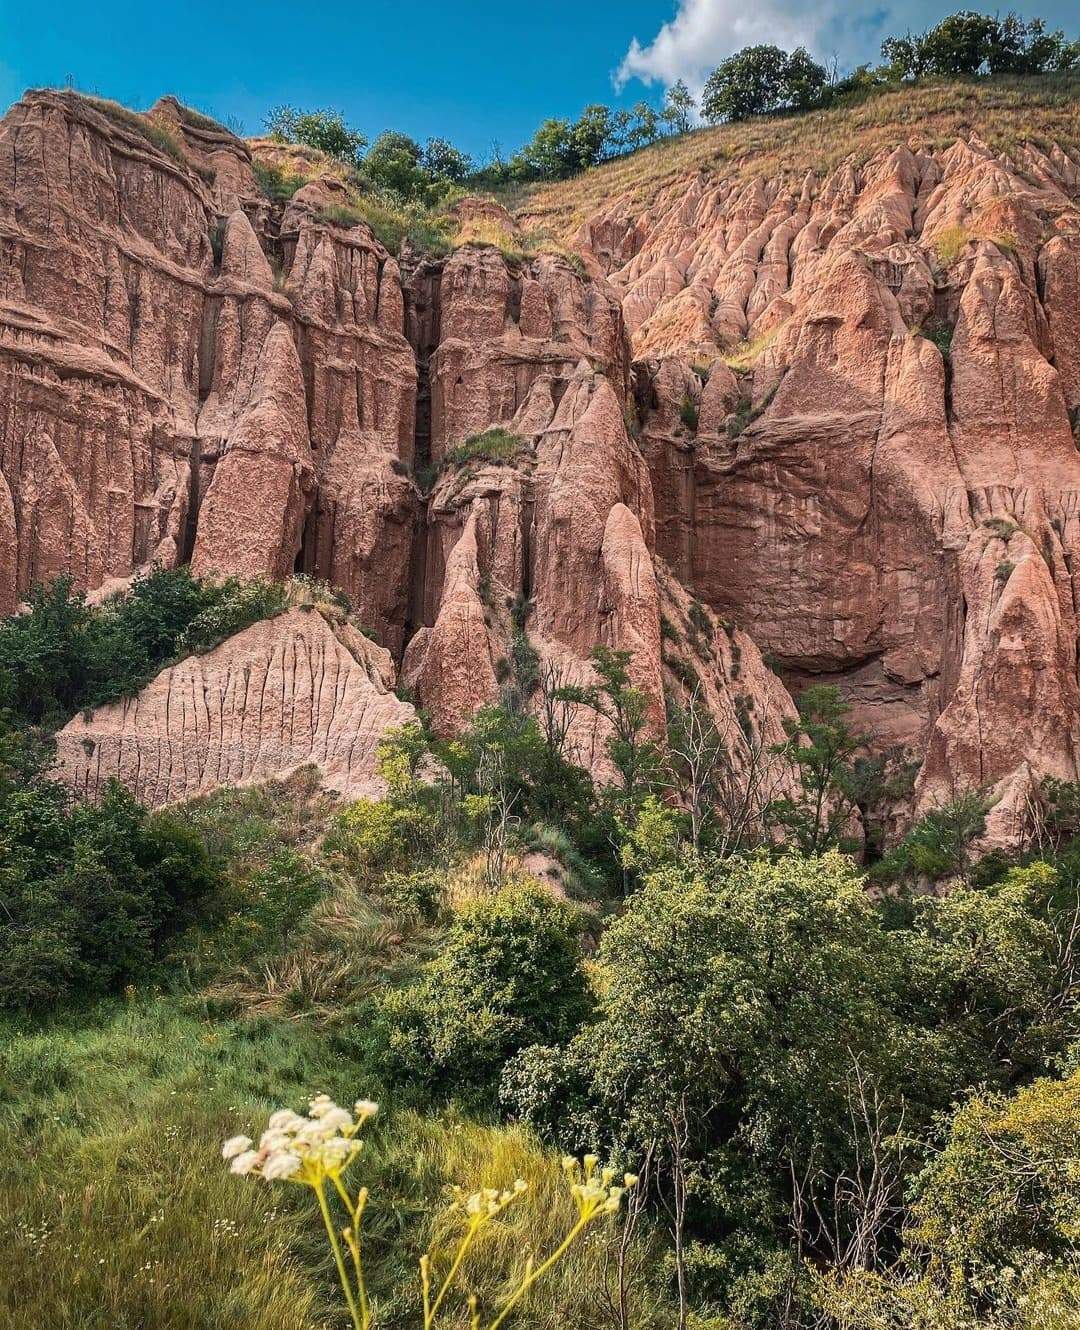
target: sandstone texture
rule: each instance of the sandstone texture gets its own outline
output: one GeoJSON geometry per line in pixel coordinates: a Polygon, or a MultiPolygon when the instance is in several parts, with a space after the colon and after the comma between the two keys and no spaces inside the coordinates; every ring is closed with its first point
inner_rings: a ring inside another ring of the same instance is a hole
{"type": "Polygon", "coordinates": [[[347,623],[331,625],[315,607],[294,607],[275,618],[252,625],[203,656],[192,656],[165,670],[138,695],[99,708],[89,718],[75,717],[57,736],[57,773],[78,793],[94,799],[109,779],[117,778],[152,807],[185,799],[224,785],[238,785],[283,776],[303,765],[315,763],[328,786],[351,797],[379,797],[385,790],[375,773],[375,749],[385,730],[414,718],[414,709],[393,694],[394,667],[389,654],[347,623]]]}
{"type": "Polygon", "coordinates": [[[968,790],[986,789],[999,801],[989,818],[992,842],[1016,843],[1033,783],[1045,775],[1078,778],[1080,695],[1077,691],[1077,354],[1080,347],[1078,161],[1065,151],[1020,144],[1015,158],[993,153],[974,135],[939,152],[899,143],[821,178],[699,175],[667,185],[644,211],[615,198],[579,228],[576,241],[619,294],[636,361],[634,391],[654,492],[658,550],[685,587],[746,630],[793,686],[820,679],[840,685],[880,747],[903,752],[920,764],[912,812],[924,812],[968,790]]]}
{"type": "MultiPolygon", "coordinates": [[[[444,734],[513,687],[524,642],[547,678],[587,682],[597,643],[627,651],[657,738],[666,727],[664,692],[682,697],[694,676],[734,754],[780,740],[796,691],[813,680],[838,684],[878,748],[919,769],[897,825],[970,789],[992,791],[991,841],[1016,843],[1034,785],[1046,775],[1080,779],[1080,450],[1080,159],[1069,149],[1026,141],[1019,112],[1014,150],[992,151],[973,131],[947,146],[926,146],[909,127],[827,172],[754,174],[752,161],[662,177],[650,196],[614,194],[576,222],[566,250],[528,251],[514,218],[490,201],[457,204],[458,243],[446,259],[388,253],[365,224],[348,222],[344,174],[266,140],[249,145],[166,97],[144,117],[69,92],[29,92],[0,123],[0,610],[15,608],[32,585],[64,571],[84,590],[115,586],[146,564],[191,562],[198,573],[283,578],[297,570],[339,586],[444,734]],[[254,159],[309,178],[287,202],[267,199],[257,186],[254,159]],[[490,453],[475,438],[497,428],[504,444],[490,453]]],[[[345,789],[370,782],[372,744],[357,742],[355,759],[313,736],[332,721],[294,682],[325,657],[363,700],[340,704],[366,736],[407,710],[372,680],[385,677],[316,614],[295,610],[163,675],[141,696],[64,730],[61,764],[80,790],[116,773],[155,802],[314,759],[345,789]],[[237,712],[226,743],[184,716],[177,695],[251,657],[273,685],[254,748],[237,712]]],[[[582,712],[570,728],[576,755],[604,775],[604,725],[582,712]]]]}

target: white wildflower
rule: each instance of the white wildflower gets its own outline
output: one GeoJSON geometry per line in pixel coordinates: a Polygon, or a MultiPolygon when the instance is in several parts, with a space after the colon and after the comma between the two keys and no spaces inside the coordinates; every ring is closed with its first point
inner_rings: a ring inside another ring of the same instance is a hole
{"type": "Polygon", "coordinates": [[[233,1158],[230,1169],[233,1174],[246,1175],[252,1172],[259,1160],[259,1152],[252,1150],[248,1150],[233,1158]]]}
{"type": "Polygon", "coordinates": [[[268,1120],[268,1129],[273,1131],[294,1132],[302,1127],[306,1119],[288,1109],[274,1111],[268,1120]]]}
{"type": "Polygon", "coordinates": [[[301,1159],[295,1154],[286,1150],[279,1150],[269,1155],[263,1164],[261,1170],[262,1177],[268,1181],[291,1177],[301,1166],[301,1159]]]}
{"type": "Polygon", "coordinates": [[[322,1115],[320,1122],[323,1127],[334,1132],[344,1129],[352,1128],[353,1124],[352,1116],[346,1110],[335,1105],[322,1115]]]}

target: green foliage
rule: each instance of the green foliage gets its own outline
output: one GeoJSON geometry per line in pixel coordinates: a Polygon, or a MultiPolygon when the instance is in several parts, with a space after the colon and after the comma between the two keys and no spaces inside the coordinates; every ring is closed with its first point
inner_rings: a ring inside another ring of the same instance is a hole
{"type": "Polygon", "coordinates": [[[563,179],[598,163],[608,155],[614,127],[612,112],[605,106],[591,105],[585,108],[577,121],[565,119],[547,119],[539,126],[531,140],[523,146],[511,161],[510,170],[521,179],[563,179]]]}
{"type": "Polygon", "coordinates": [[[706,119],[714,123],[721,120],[736,121],[782,109],[804,110],[818,101],[827,81],[826,69],[814,62],[803,47],[789,54],[772,45],[761,45],[742,49],[726,59],[711,73],[705,84],[702,97],[702,110],[706,119]]]}
{"type": "Polygon", "coordinates": [[[265,120],[265,125],[270,135],[284,142],[299,143],[323,152],[349,165],[356,165],[360,163],[367,140],[363,134],[349,129],[341,112],[330,110],[301,111],[289,105],[282,105],[272,109],[265,120]]]}
{"type": "Polygon", "coordinates": [[[799,721],[784,721],[789,738],[782,751],[798,770],[802,787],[800,796],[789,796],[773,802],[771,817],[792,836],[802,851],[813,854],[841,841],[847,823],[855,808],[859,789],[855,765],[855,756],[867,743],[866,737],[853,731],[848,723],[849,707],[834,686],[816,685],[805,690],[798,699],[799,721]]]}
{"type": "Polygon", "coordinates": [[[168,941],[196,918],[199,907],[217,888],[218,878],[197,835],[169,815],[149,815],[118,783],[111,784],[99,806],[69,804],[61,787],[38,776],[30,781],[5,782],[0,800],[0,1006],[12,1008],[56,1006],[78,996],[96,996],[151,977],[168,941]]]}
{"type": "Polygon", "coordinates": [[[697,405],[688,395],[684,395],[679,410],[680,421],[690,432],[696,432],[698,427],[699,409],[697,405]]]}
{"type": "Polygon", "coordinates": [[[944,357],[950,356],[954,330],[951,326],[939,325],[934,327],[923,330],[923,335],[935,345],[944,357]]]}
{"type": "Polygon", "coordinates": [[[423,150],[417,142],[405,134],[395,131],[386,131],[375,139],[364,161],[363,173],[376,187],[392,192],[405,199],[412,198],[424,186],[425,176],[422,167],[423,150]]]}
{"type": "Polygon", "coordinates": [[[672,133],[681,134],[690,130],[696,103],[685,82],[680,78],[667,88],[665,94],[664,106],[661,117],[672,133]]]}
{"type": "Polygon", "coordinates": [[[183,652],[204,653],[236,633],[256,622],[273,617],[284,609],[287,601],[287,591],[283,585],[260,579],[245,581],[230,576],[220,582],[200,584],[203,600],[202,608],[189,622],[178,640],[178,649],[183,652]]]}
{"type": "Polygon", "coordinates": [[[232,934],[245,934],[244,949],[259,954],[264,954],[280,946],[304,916],[322,896],[326,888],[324,877],[309,857],[295,849],[284,848],[273,853],[266,865],[255,872],[247,882],[248,900],[228,923],[232,934]]]}
{"type": "Polygon", "coordinates": [[[305,182],[302,176],[286,172],[282,167],[254,160],[252,168],[257,184],[264,195],[272,200],[283,201],[289,200],[305,182]]]}
{"type": "Polygon", "coordinates": [[[1080,1263],[1075,1252],[1080,1225],[1080,1178],[1076,1143],[1080,1136],[1080,1071],[1062,1080],[1039,1079],[1010,1098],[982,1093],[970,1096],[947,1122],[941,1147],[916,1179],[910,1222],[899,1259],[886,1271],[830,1271],[816,1281],[815,1300],[820,1310],[852,1330],[877,1330],[885,1326],[963,1327],[967,1330],[994,1330],[1005,1325],[1020,1330],[1053,1330],[1077,1323],[1080,1312],[1080,1263]]]}
{"type": "MultiPolygon", "coordinates": [[[[821,857],[744,858],[717,863],[684,851],[673,856],[670,841],[657,857],[662,863],[603,936],[597,956],[597,1014],[564,1048],[528,1047],[506,1065],[500,1094],[508,1107],[560,1145],[641,1154],[654,1142],[662,1175],[671,1170],[676,1139],[693,1182],[688,1198],[687,1238],[708,1239],[710,1249],[698,1252],[698,1277],[729,1310],[741,1306],[746,1325],[772,1325],[791,1289],[786,1178],[818,1172],[828,1180],[860,1176],[860,1105],[869,1086],[876,1121],[925,1132],[964,1086],[1011,1083],[1014,1077],[1046,1069],[1068,1043],[1076,1016],[1076,962],[1061,970],[1069,919],[1047,915],[1054,874],[1045,864],[1021,870],[994,888],[961,887],[945,898],[920,898],[908,927],[888,926],[851,862],[834,852],[821,857]]],[[[823,1215],[844,1239],[851,1215],[823,1198],[823,1215]]],[[[877,1159],[899,1161],[904,1142],[892,1139],[877,1159]]]]}
{"type": "Polygon", "coordinates": [[[423,170],[433,178],[446,180],[456,184],[462,184],[473,171],[473,163],[470,157],[442,138],[434,137],[428,139],[424,147],[420,161],[423,170]]]}
{"type": "Polygon", "coordinates": [[[392,254],[399,255],[406,244],[419,253],[436,256],[450,253],[450,222],[415,199],[405,200],[388,190],[374,189],[360,194],[354,194],[348,207],[349,225],[361,220],[370,227],[377,240],[392,254]]]}
{"type": "Polygon", "coordinates": [[[533,1042],[559,1043],[568,1038],[589,1012],[588,995],[580,967],[580,921],[574,909],[554,899],[548,891],[531,884],[513,884],[464,908],[451,925],[445,945],[414,986],[384,998],[382,1008],[390,1054],[408,1078],[444,1089],[489,1088],[509,1056],[533,1042]]]}
{"type": "Polygon", "coordinates": [[[524,448],[524,441],[512,432],[496,427],[466,438],[463,442],[447,450],[444,459],[444,465],[460,467],[476,461],[497,464],[508,464],[519,458],[524,448]]]}
{"type": "Polygon", "coordinates": [[[977,793],[968,793],[952,803],[925,815],[908,833],[898,847],[883,858],[871,872],[875,880],[884,882],[925,878],[937,881],[944,878],[966,876],[971,865],[970,844],[983,833],[988,806],[985,797],[977,793]]]}
{"type": "Polygon", "coordinates": [[[986,886],[957,886],[945,896],[915,898],[911,931],[897,935],[907,948],[908,980],[921,1025],[941,1031],[934,1063],[961,1087],[993,1077],[1006,1085],[1023,1073],[1043,1071],[1070,1040],[1077,1013],[1076,972],[1068,941],[1076,901],[1064,906],[1057,902],[1058,875],[1049,864],[1038,862],[1010,870],[1000,882],[986,886]]]}
{"type": "Polygon", "coordinates": [[[36,587],[28,597],[31,612],[0,620],[0,708],[7,709],[17,723],[58,727],[77,709],[93,707],[140,690],[169,661],[186,651],[205,651],[248,624],[279,611],[285,603],[285,589],[275,584],[227,579],[221,583],[199,582],[185,568],[159,569],[134,579],[129,590],[92,609],[73,589],[70,578],[58,578],[46,588],[36,587]]]}
{"type": "Polygon", "coordinates": [[[1080,44],[1068,41],[1060,30],[1048,32],[1045,21],[1037,18],[1026,23],[1012,12],[1003,18],[967,11],[957,11],[920,35],[886,38],[881,50],[890,77],[898,80],[917,79],[929,75],[972,77],[981,74],[999,74],[1030,75],[1070,69],[1080,63],[1080,44]]]}

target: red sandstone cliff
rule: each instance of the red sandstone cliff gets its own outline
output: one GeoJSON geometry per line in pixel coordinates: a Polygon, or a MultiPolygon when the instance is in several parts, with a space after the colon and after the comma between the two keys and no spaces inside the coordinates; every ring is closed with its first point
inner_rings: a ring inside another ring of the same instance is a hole
{"type": "MultiPolygon", "coordinates": [[[[694,594],[728,622],[694,669],[735,748],[748,713],[778,729],[792,702],[760,652],[794,685],[814,675],[840,684],[881,746],[902,749],[920,762],[913,812],[976,786],[997,790],[992,835],[1015,838],[1030,783],[1045,774],[1080,777],[1080,687],[1077,672],[1080,458],[1073,429],[1080,404],[1080,161],[1058,146],[993,152],[972,133],[943,148],[906,138],[826,172],[698,171],[600,201],[572,236],[588,274],[555,253],[508,261],[495,247],[464,244],[448,260],[394,259],[366,228],[322,221],[343,186],[330,176],[311,181],[283,206],[259,194],[247,145],[166,99],[151,114],[172,136],[164,148],[146,124],[69,93],[29,93],[0,124],[0,609],[12,609],[33,583],[67,570],[88,590],[155,560],[278,578],[297,568],[342,586],[444,730],[497,696],[513,632],[521,629],[565,680],[584,678],[597,641],[628,650],[657,732],[664,728],[663,690],[686,674],[662,651],[661,614],[678,617],[694,594]],[[516,457],[457,465],[452,450],[467,437],[497,425],[522,440],[516,457]],[[411,478],[415,461],[440,467],[429,495],[411,478]]],[[[183,724],[165,765],[190,764],[193,779],[130,777],[152,799],[313,759],[362,786],[361,759],[338,765],[323,741],[261,742],[258,759],[213,757],[199,726],[183,724]]],[[[107,768],[130,774],[124,743],[134,721],[123,706],[66,745],[65,770],[83,788],[107,768]]],[[[228,670],[249,648],[240,640],[153,683],[139,703],[144,719],[201,671],[228,670]]],[[[282,685],[263,725],[318,730],[320,711],[282,685]]],[[[257,630],[259,659],[267,662],[295,630],[288,615],[257,630]]],[[[349,703],[340,722],[368,735],[394,708],[349,703]]],[[[601,764],[602,736],[582,720],[572,736],[584,761],[601,764]]]]}

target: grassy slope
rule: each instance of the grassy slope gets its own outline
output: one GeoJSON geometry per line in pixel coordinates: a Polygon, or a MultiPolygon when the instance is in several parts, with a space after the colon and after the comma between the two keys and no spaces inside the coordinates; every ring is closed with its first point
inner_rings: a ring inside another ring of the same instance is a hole
{"type": "MultiPolygon", "coordinates": [[[[523,1133],[445,1109],[425,1116],[389,1101],[363,1015],[365,993],[409,978],[438,935],[394,916],[352,884],[333,881],[328,898],[290,935],[284,950],[245,966],[215,955],[212,934],[184,953],[204,987],[176,996],[148,991],[49,1021],[0,1021],[0,1134],[8,1145],[0,1182],[0,1323],[8,1330],[335,1330],[343,1325],[340,1300],[314,1206],[306,1191],[231,1178],[220,1158],[220,1143],[239,1131],[255,1136],[274,1107],[303,1108],[306,1096],[324,1090],[347,1104],[360,1095],[383,1099],[384,1111],[353,1179],[373,1190],[366,1223],[379,1330],[415,1325],[418,1255],[432,1238],[442,1256],[457,1231],[445,1221],[449,1187],[505,1186],[521,1175],[532,1193],[479,1244],[463,1280],[489,1308],[528,1252],[548,1252],[569,1225],[571,1208],[558,1161],[523,1133]]],[[[261,789],[225,790],[189,806],[187,814],[238,881],[284,847],[316,856],[332,805],[304,772],[261,789]]],[[[580,1247],[515,1322],[519,1330],[602,1323],[598,1305],[612,1228],[580,1247]]],[[[639,1330],[660,1324],[641,1253],[635,1260],[639,1330]]]]}
{"type": "Polygon", "coordinates": [[[761,118],[743,123],[699,130],[658,144],[592,170],[570,180],[535,187],[518,203],[517,214],[526,225],[544,225],[561,239],[568,239],[586,218],[624,194],[630,208],[645,208],[667,184],[700,169],[728,178],[829,172],[850,155],[863,162],[881,148],[908,141],[932,148],[946,148],[959,136],[974,132],[994,150],[1008,152],[1025,139],[1045,148],[1054,142],[1073,150],[1080,146],[1080,74],[1073,74],[977,83],[947,83],[903,89],[871,97],[857,105],[796,116],[761,118]]]}

